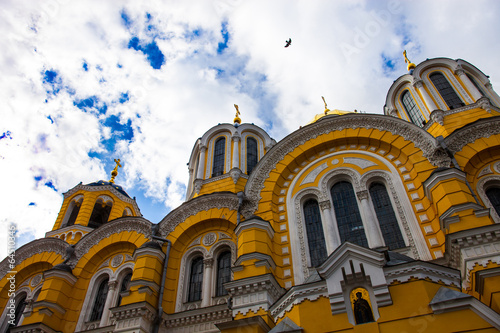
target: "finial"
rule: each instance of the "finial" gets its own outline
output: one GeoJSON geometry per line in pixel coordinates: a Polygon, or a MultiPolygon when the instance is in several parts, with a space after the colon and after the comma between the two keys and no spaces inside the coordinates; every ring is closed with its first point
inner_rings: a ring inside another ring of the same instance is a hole
{"type": "Polygon", "coordinates": [[[239,108],[237,104],[234,104],[234,106],[236,110],[236,114],[234,119],[234,123],[236,123],[241,124],[241,120],[239,116],[240,114],[239,108]]]}
{"type": "Polygon", "coordinates": [[[114,183],[115,178],[118,174],[118,167],[122,167],[123,166],[119,163],[121,162],[120,159],[114,159],[114,161],[116,164],[114,169],[112,170],[111,175],[112,176],[110,180],[109,181],[110,183],[114,183]]]}
{"type": "Polygon", "coordinates": [[[330,110],[327,108],[327,104],[324,97],[322,96],[323,101],[325,106],[325,109],[324,112],[326,116],[327,114],[330,110]]]}
{"type": "Polygon", "coordinates": [[[416,65],[409,60],[407,56],[407,51],[405,50],[404,49],[403,54],[405,59],[405,63],[409,64],[407,66],[408,71],[410,71],[416,67],[416,65]]]}

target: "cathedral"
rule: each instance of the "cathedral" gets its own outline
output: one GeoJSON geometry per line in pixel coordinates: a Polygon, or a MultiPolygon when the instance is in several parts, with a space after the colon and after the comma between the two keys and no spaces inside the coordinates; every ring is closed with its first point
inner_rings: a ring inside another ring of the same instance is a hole
{"type": "Polygon", "coordinates": [[[270,332],[497,332],[500,328],[500,99],[486,75],[468,61],[443,58],[427,59],[416,66],[405,57],[409,71],[395,80],[387,94],[383,115],[327,109],[310,122],[277,142],[257,125],[242,122],[237,105],[235,121],[210,127],[194,144],[188,165],[189,177],[185,202],[157,222],[144,219],[137,204],[115,180],[120,159],[109,180],[77,185],[64,194],[63,203],[52,230],[48,230],[45,237],[22,246],[0,263],[0,333],[111,332],[143,333],[156,332],[270,332]]]}

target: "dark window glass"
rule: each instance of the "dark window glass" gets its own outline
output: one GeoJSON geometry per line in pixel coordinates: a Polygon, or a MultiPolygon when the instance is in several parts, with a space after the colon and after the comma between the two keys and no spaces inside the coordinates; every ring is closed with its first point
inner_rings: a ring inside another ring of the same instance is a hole
{"type": "Polygon", "coordinates": [[[383,237],[386,245],[390,250],[405,247],[405,245],[393,208],[387,191],[384,185],[379,183],[374,183],[370,188],[370,194],[383,237]]]}
{"type": "Polygon", "coordinates": [[[117,306],[120,306],[121,304],[122,297],[121,294],[123,292],[128,291],[128,290],[132,275],[132,273],[128,273],[123,279],[121,284],[119,296],[118,297],[117,306]]]}
{"type": "Polygon", "coordinates": [[[421,127],[425,124],[425,120],[411,95],[411,94],[407,89],[402,95],[401,99],[406,112],[408,115],[412,123],[420,127],[421,127]]]}
{"type": "Polygon", "coordinates": [[[308,241],[309,251],[311,259],[311,266],[315,267],[319,265],[326,259],[327,255],[326,247],[320,212],[318,202],[314,199],[308,199],[304,204],[303,209],[307,235],[308,241]]]}
{"type": "Polygon", "coordinates": [[[353,188],[349,182],[342,181],[332,186],[331,193],[338,227],[342,243],[343,242],[348,241],[357,244],[361,246],[368,247],[368,245],[357,202],[353,188]]]}
{"type": "Polygon", "coordinates": [[[224,288],[223,284],[231,280],[231,252],[227,251],[222,253],[218,258],[217,263],[217,277],[216,296],[222,296],[228,294],[227,290],[224,288]]]}
{"type": "Polygon", "coordinates": [[[458,96],[450,84],[444,76],[444,75],[438,72],[435,72],[429,76],[432,82],[450,109],[458,108],[464,106],[464,104],[458,96]]]}
{"type": "Polygon", "coordinates": [[[192,261],[191,266],[190,280],[189,284],[188,301],[189,302],[201,300],[202,293],[203,273],[203,257],[197,257],[192,261]]]}
{"type": "Polygon", "coordinates": [[[224,137],[220,137],[215,143],[214,156],[212,177],[215,177],[223,174],[224,173],[225,151],[225,141],[226,141],[224,137]]]}
{"type": "Polygon", "coordinates": [[[70,216],[66,225],[69,226],[74,225],[75,222],[79,212],[80,207],[80,203],[78,202],[74,202],[72,206],[72,210],[70,216]]]}
{"type": "Polygon", "coordinates": [[[91,314],[89,321],[96,321],[101,319],[105,304],[108,292],[108,288],[109,288],[108,284],[109,280],[105,279],[99,284],[97,292],[95,296],[94,302],[91,314]]]}
{"type": "Polygon", "coordinates": [[[88,226],[94,228],[96,228],[106,223],[108,220],[111,210],[111,206],[101,202],[96,202],[93,209],[89,222],[88,226]]]}
{"type": "Polygon", "coordinates": [[[487,196],[494,208],[498,215],[500,215],[500,188],[494,187],[487,190],[486,193],[487,196]]]}
{"type": "Polygon", "coordinates": [[[249,176],[251,172],[257,163],[258,159],[257,141],[253,138],[249,137],[246,141],[247,157],[247,173],[249,176]]]}
{"type": "MultiPolygon", "coordinates": [[[[8,327],[7,332],[10,332],[10,328],[16,327],[18,325],[25,308],[26,304],[26,296],[24,296],[15,301],[16,302],[15,306],[15,310],[14,314],[15,316],[13,326],[11,323],[8,327]]],[[[7,318],[11,319],[8,317],[7,317],[7,318]]]]}

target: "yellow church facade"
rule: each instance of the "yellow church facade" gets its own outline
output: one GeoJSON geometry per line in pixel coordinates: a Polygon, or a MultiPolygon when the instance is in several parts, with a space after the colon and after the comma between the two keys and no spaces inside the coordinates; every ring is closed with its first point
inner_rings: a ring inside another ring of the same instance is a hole
{"type": "Polygon", "coordinates": [[[415,65],[408,60],[408,73],[398,78],[389,89],[383,115],[329,110],[325,102],[325,111],[309,123],[277,142],[258,126],[240,122],[238,107],[234,123],[214,126],[195,142],[190,159],[186,201],[158,222],[144,219],[136,203],[114,180],[119,159],[111,180],[78,185],[66,192],[58,218],[46,237],[29,243],[16,250],[13,266],[8,257],[0,263],[0,332],[272,332],[498,332],[500,326],[500,100],[486,75],[473,65],[460,59],[434,58],[415,65]]]}

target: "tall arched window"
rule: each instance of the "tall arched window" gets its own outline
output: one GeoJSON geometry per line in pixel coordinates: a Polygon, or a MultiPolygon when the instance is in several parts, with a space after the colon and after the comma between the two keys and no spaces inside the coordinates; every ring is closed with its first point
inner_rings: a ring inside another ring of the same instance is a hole
{"type": "Polygon", "coordinates": [[[81,204],[80,202],[72,202],[72,203],[69,208],[71,208],[71,212],[68,220],[66,226],[70,226],[74,225],[75,222],[78,215],[81,204]]]}
{"type": "Polygon", "coordinates": [[[15,316],[13,326],[9,321],[9,325],[7,331],[8,332],[10,332],[10,329],[16,327],[19,323],[22,316],[25,308],[26,306],[26,295],[22,295],[24,296],[18,297],[15,301],[15,310],[14,314],[15,316]]]}
{"type": "Polygon", "coordinates": [[[494,208],[498,215],[500,215],[500,188],[496,187],[492,187],[486,190],[486,195],[494,208]]]}
{"type": "Polygon", "coordinates": [[[439,72],[433,72],[429,77],[441,96],[445,101],[447,105],[450,109],[458,108],[464,106],[464,104],[458,96],[450,84],[444,76],[444,75],[439,72]]]}
{"type": "Polygon", "coordinates": [[[123,279],[121,283],[118,299],[116,306],[120,306],[121,304],[122,297],[122,293],[128,291],[128,290],[132,275],[132,273],[128,273],[123,279]]]}
{"type": "Polygon", "coordinates": [[[308,199],[304,204],[303,209],[307,235],[310,255],[311,259],[311,266],[315,267],[321,264],[326,259],[327,255],[326,247],[320,212],[318,202],[314,199],[308,199]]]}
{"type": "Polygon", "coordinates": [[[111,210],[112,206],[112,202],[103,202],[103,200],[102,199],[98,199],[94,206],[89,222],[88,226],[94,228],[96,228],[106,223],[108,220],[111,210]]]}
{"type": "Polygon", "coordinates": [[[411,94],[408,90],[405,90],[401,96],[401,100],[405,110],[409,117],[412,123],[420,127],[421,127],[425,124],[425,120],[422,115],[413,98],[411,94]]]}
{"type": "Polygon", "coordinates": [[[229,294],[226,290],[223,285],[231,280],[231,251],[225,251],[218,256],[217,263],[217,279],[216,292],[216,296],[221,296],[229,294]]]}
{"type": "Polygon", "coordinates": [[[224,137],[220,137],[222,138],[217,139],[215,143],[214,153],[213,164],[213,168],[212,177],[215,177],[223,174],[224,173],[225,151],[225,141],[226,141],[224,137]]]}
{"type": "Polygon", "coordinates": [[[385,186],[379,183],[375,183],[370,186],[369,191],[380,227],[386,246],[391,250],[405,247],[405,243],[403,238],[388,194],[385,186]]]}
{"type": "Polygon", "coordinates": [[[203,273],[203,257],[197,257],[192,261],[191,266],[189,283],[188,298],[188,302],[198,301],[201,300],[202,293],[203,273]]]}
{"type": "Polygon", "coordinates": [[[368,245],[357,202],[352,184],[346,181],[342,181],[337,183],[332,187],[331,192],[338,227],[342,243],[343,242],[348,241],[357,244],[361,246],[368,247],[368,245]]]}
{"type": "Polygon", "coordinates": [[[103,312],[108,292],[108,288],[109,288],[108,284],[109,280],[107,277],[106,279],[102,280],[99,285],[95,296],[91,314],[89,320],[90,321],[96,321],[101,319],[103,312]]]}
{"type": "Polygon", "coordinates": [[[254,138],[250,137],[248,137],[246,141],[247,164],[247,173],[249,176],[251,172],[257,163],[258,161],[258,157],[257,142],[254,138]]]}

